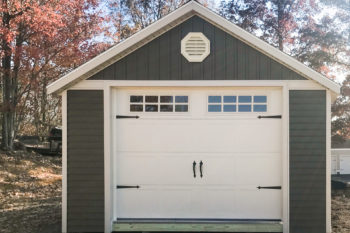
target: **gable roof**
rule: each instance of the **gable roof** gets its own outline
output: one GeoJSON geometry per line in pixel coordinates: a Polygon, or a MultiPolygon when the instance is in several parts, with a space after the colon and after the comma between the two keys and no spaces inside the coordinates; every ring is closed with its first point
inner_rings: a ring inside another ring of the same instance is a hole
{"type": "Polygon", "coordinates": [[[294,71],[307,78],[313,80],[337,94],[340,94],[340,85],[331,80],[288,55],[234,24],[208,9],[195,1],[191,1],[164,17],[125,40],[114,46],[87,62],[51,84],[47,88],[49,94],[58,93],[83,80],[88,78],[129,54],[138,48],[164,33],[194,15],[197,15],[205,20],[222,29],[233,36],[294,71]]]}

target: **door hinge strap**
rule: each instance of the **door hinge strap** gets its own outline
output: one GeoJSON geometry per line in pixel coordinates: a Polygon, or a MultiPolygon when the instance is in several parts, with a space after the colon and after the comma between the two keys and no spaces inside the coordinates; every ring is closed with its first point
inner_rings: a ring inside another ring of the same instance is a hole
{"type": "Polygon", "coordinates": [[[281,189],[281,186],[259,186],[256,188],[261,189],[281,189]]]}
{"type": "Polygon", "coordinates": [[[134,186],[128,185],[117,185],[117,187],[115,188],[120,189],[134,188],[138,189],[141,187],[138,185],[134,186]]]}
{"type": "Polygon", "coordinates": [[[122,119],[129,118],[133,118],[137,119],[141,117],[137,116],[132,116],[120,115],[116,115],[116,119],[122,119]]]}
{"type": "Polygon", "coordinates": [[[258,116],[259,119],[265,118],[269,118],[280,119],[282,118],[282,115],[274,115],[270,116],[258,116]]]}

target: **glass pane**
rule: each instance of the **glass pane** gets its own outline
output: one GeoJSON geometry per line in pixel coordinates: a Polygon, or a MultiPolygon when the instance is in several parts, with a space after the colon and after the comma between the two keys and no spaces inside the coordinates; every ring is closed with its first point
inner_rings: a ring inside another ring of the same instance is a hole
{"type": "Polygon", "coordinates": [[[208,105],[208,112],[221,112],[221,105],[208,105]]]}
{"type": "Polygon", "coordinates": [[[143,105],[139,105],[131,104],[130,107],[130,112],[142,112],[143,110],[143,105]]]}
{"type": "Polygon", "coordinates": [[[266,112],[267,110],[267,105],[254,105],[253,109],[254,107],[254,112],[266,112]]]}
{"type": "Polygon", "coordinates": [[[146,96],[145,99],[146,102],[151,103],[158,103],[158,96],[146,96]]]}
{"type": "Polygon", "coordinates": [[[163,103],[173,103],[173,96],[160,96],[160,102],[163,103]]]}
{"type": "Polygon", "coordinates": [[[236,96],[224,96],[224,103],[235,103],[236,101],[236,96]]]}
{"type": "Polygon", "coordinates": [[[175,96],[175,102],[178,103],[188,103],[188,96],[175,96]]]}
{"type": "Polygon", "coordinates": [[[160,105],[160,112],[173,112],[173,105],[160,105]]]}
{"type": "Polygon", "coordinates": [[[250,96],[239,96],[239,103],[250,103],[252,101],[252,97],[250,96]]]}
{"type": "Polygon", "coordinates": [[[145,108],[146,112],[158,112],[158,105],[146,105],[145,108]]]}
{"type": "Polygon", "coordinates": [[[175,112],[188,112],[188,105],[176,105],[175,108],[175,112]]]}
{"type": "Polygon", "coordinates": [[[267,101],[267,97],[265,96],[254,96],[254,102],[257,103],[266,103],[267,101]]]}
{"type": "Polygon", "coordinates": [[[143,96],[130,96],[130,102],[135,103],[143,103],[143,96]]]}
{"type": "Polygon", "coordinates": [[[236,112],[236,105],[224,105],[224,112],[236,112]]]}
{"type": "Polygon", "coordinates": [[[208,96],[208,103],[221,103],[221,96],[208,96]]]}
{"type": "Polygon", "coordinates": [[[241,112],[251,112],[251,105],[239,105],[238,107],[238,111],[241,112]]]}

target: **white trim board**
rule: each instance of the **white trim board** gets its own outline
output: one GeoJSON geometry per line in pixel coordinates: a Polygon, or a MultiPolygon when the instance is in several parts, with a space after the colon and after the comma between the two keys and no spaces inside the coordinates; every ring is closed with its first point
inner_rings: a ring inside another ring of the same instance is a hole
{"type": "Polygon", "coordinates": [[[290,210],[289,205],[289,94],[290,88],[287,84],[283,86],[282,93],[282,122],[282,168],[282,194],[283,198],[282,199],[283,203],[282,205],[283,227],[283,232],[288,233],[289,229],[290,222],[289,215],[290,210]]]}
{"type": "Polygon", "coordinates": [[[62,233],[66,233],[67,231],[67,91],[63,91],[65,92],[62,92],[62,233]]]}
{"type": "Polygon", "coordinates": [[[331,221],[331,119],[332,121],[331,112],[331,95],[330,91],[327,91],[326,94],[326,146],[326,204],[326,231],[327,233],[331,233],[332,232],[331,221]]]}
{"type": "Polygon", "coordinates": [[[150,86],[155,87],[228,87],[232,86],[251,87],[255,87],[274,86],[279,87],[287,85],[290,90],[325,90],[325,87],[313,81],[307,80],[254,80],[254,83],[250,80],[194,80],[190,81],[180,80],[169,81],[153,80],[141,80],[137,81],[129,80],[83,80],[68,89],[91,90],[102,90],[105,86],[118,87],[124,87],[128,86],[133,87],[146,87],[150,86]]]}
{"type": "Polygon", "coordinates": [[[223,29],[230,34],[275,60],[307,78],[316,82],[337,94],[340,94],[340,86],[336,83],[310,68],[288,55],[239,27],[198,3],[193,0],[183,6],[130,37],[124,41],[114,46],[103,53],[92,59],[66,75],[51,84],[47,88],[49,93],[59,93],[80,81],[89,77],[125,56],[129,53],[135,50],[135,47],[139,47],[151,40],[150,37],[154,35],[153,39],[180,23],[191,16],[196,15],[223,29]]]}
{"type": "Polygon", "coordinates": [[[105,230],[104,228],[105,233],[108,233],[112,231],[113,213],[113,205],[114,205],[112,193],[113,188],[112,185],[113,185],[112,178],[113,180],[112,172],[113,160],[111,150],[111,136],[112,130],[110,130],[111,124],[111,102],[112,104],[111,97],[111,88],[108,86],[106,86],[103,91],[104,99],[103,97],[104,111],[104,198],[105,206],[104,205],[105,212],[105,230]]]}

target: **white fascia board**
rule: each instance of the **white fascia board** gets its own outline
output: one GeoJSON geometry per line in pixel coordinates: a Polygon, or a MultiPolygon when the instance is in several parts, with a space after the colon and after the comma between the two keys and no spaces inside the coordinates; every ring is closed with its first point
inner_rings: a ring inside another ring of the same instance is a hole
{"type": "Polygon", "coordinates": [[[307,78],[315,81],[329,89],[336,94],[340,94],[340,86],[334,82],[288,55],[284,53],[248,32],[239,27],[210,10],[196,2],[193,1],[183,6],[127,39],[87,62],[63,77],[54,82],[47,87],[49,94],[61,91],[85,74],[134,45],[144,39],[145,39],[177,19],[192,12],[205,19],[217,26],[223,29],[228,33],[251,46],[280,63],[285,65],[296,72],[307,78]]]}
{"type": "Polygon", "coordinates": [[[109,49],[87,62],[77,68],[61,78],[50,84],[47,88],[48,93],[51,94],[59,90],[63,89],[75,80],[112,58],[118,54],[124,51],[140,41],[148,37],[162,28],[166,26],[177,19],[189,13],[193,10],[193,2],[187,4],[176,10],[152,24],[123,41],[109,49]]]}

